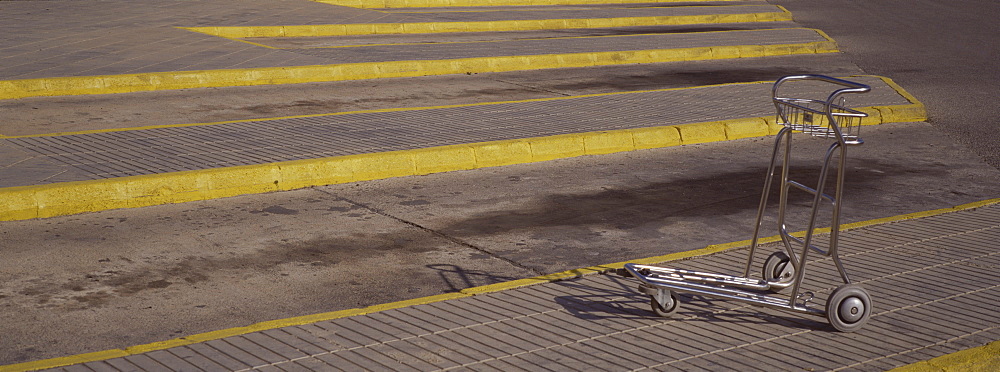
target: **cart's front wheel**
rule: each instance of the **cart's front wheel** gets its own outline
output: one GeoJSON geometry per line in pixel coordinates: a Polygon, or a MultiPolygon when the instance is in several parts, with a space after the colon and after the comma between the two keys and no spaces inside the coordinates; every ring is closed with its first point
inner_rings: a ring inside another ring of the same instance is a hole
{"type": "Polygon", "coordinates": [[[675,292],[670,291],[669,300],[670,304],[661,304],[656,300],[655,296],[650,295],[650,303],[652,311],[658,316],[663,317],[670,317],[677,312],[680,308],[680,302],[675,292]]]}
{"type": "Polygon", "coordinates": [[[787,285],[782,285],[793,281],[794,268],[789,265],[791,259],[783,251],[778,251],[771,254],[765,261],[762,274],[765,281],[778,283],[779,285],[768,288],[773,292],[779,292],[787,287],[787,285]]]}
{"type": "Polygon", "coordinates": [[[839,287],[833,291],[826,304],[826,316],[830,324],[836,329],[842,332],[852,332],[862,327],[868,320],[871,314],[872,306],[870,297],[866,291],[858,285],[848,284],[839,287]]]}

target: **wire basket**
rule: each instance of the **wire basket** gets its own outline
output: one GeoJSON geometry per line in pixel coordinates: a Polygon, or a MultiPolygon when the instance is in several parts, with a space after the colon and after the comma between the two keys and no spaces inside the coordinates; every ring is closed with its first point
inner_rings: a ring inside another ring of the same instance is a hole
{"type": "Polygon", "coordinates": [[[861,118],[868,117],[866,113],[845,107],[845,100],[841,97],[839,104],[819,100],[775,97],[774,102],[777,109],[777,123],[793,130],[808,134],[812,136],[824,138],[841,138],[847,144],[858,144],[863,143],[860,137],[861,118]]]}

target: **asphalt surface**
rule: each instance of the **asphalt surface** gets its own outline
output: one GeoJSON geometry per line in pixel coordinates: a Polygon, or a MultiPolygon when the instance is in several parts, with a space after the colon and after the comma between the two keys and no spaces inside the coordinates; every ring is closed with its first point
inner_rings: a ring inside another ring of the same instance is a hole
{"type": "Polygon", "coordinates": [[[1000,17],[1000,3],[988,0],[941,2],[930,0],[903,0],[848,2],[828,0],[810,1],[791,1],[775,0],[770,2],[784,6],[793,13],[796,21],[805,26],[823,29],[838,42],[846,57],[868,73],[891,76],[917,96],[927,105],[931,123],[940,128],[950,137],[967,146],[992,166],[1000,169],[1000,106],[993,101],[1000,96],[1000,27],[994,20],[1000,17]]]}

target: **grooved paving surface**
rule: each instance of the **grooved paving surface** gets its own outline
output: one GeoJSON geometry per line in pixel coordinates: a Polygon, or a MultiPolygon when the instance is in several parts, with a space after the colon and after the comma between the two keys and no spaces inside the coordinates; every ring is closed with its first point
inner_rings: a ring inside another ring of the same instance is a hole
{"type": "MultiPolygon", "coordinates": [[[[871,294],[874,309],[868,325],[854,333],[836,333],[823,319],[765,309],[734,302],[681,294],[682,309],[671,319],[655,317],[649,310],[647,297],[634,291],[637,280],[597,275],[375,313],[265,331],[121,358],[82,364],[93,371],[152,367],[170,370],[214,369],[255,370],[544,370],[687,370],[691,369],[796,370],[884,370],[981,345],[1000,338],[1000,253],[995,242],[1000,241],[1000,205],[992,206],[856,229],[841,234],[841,255],[854,283],[862,286],[871,294]]],[[[822,256],[810,259],[804,288],[817,295],[811,306],[822,308],[831,291],[841,283],[830,259],[822,256]]],[[[747,250],[743,248],[671,263],[671,267],[736,274],[741,271],[747,250]]],[[[758,255],[758,266],[769,250],[758,255]]]]}
{"type": "MultiPolygon", "coordinates": [[[[0,166],[0,187],[17,186],[151,174],[326,157],[576,133],[682,124],[773,115],[773,106],[769,100],[771,83],[712,86],[686,89],[578,97],[565,99],[384,112],[371,112],[253,121],[224,124],[67,135],[0,139],[0,153],[8,164],[0,166]]],[[[849,104],[856,107],[907,104],[906,100],[878,78],[863,77],[856,80],[872,85],[873,92],[849,98],[849,104]]],[[[814,86],[795,93],[800,96],[827,96],[830,87],[814,86]]]]}
{"type": "Polygon", "coordinates": [[[484,57],[599,52],[651,50],[656,49],[672,49],[719,46],[801,44],[828,41],[813,29],[790,28],[786,29],[666,34],[646,34],[640,35],[535,39],[481,42],[441,43],[413,45],[388,45],[362,46],[346,48],[288,49],[297,53],[329,59],[338,63],[373,62],[407,60],[433,60],[484,57]]]}

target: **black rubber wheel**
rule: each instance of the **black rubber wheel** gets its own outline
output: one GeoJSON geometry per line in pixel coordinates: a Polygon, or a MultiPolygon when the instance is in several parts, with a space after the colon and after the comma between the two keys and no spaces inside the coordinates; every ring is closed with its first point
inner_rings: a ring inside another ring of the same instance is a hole
{"type": "Polygon", "coordinates": [[[830,324],[837,330],[843,332],[853,332],[862,327],[868,320],[872,311],[872,305],[870,297],[864,289],[857,285],[847,284],[839,287],[833,291],[827,301],[826,308],[826,317],[830,324]]]}
{"type": "MultiPolygon", "coordinates": [[[[792,282],[794,275],[794,269],[789,268],[783,277],[781,272],[790,264],[790,258],[783,251],[778,251],[771,254],[765,261],[762,272],[762,276],[765,280],[770,282],[775,281],[782,283],[792,282]]],[[[785,288],[773,287],[769,289],[773,292],[779,292],[785,288]]]]}
{"type": "Polygon", "coordinates": [[[670,297],[672,304],[670,304],[669,308],[662,305],[656,300],[654,296],[650,296],[650,303],[652,311],[658,316],[663,317],[672,317],[680,308],[680,302],[675,292],[671,291],[670,293],[670,297]]]}

